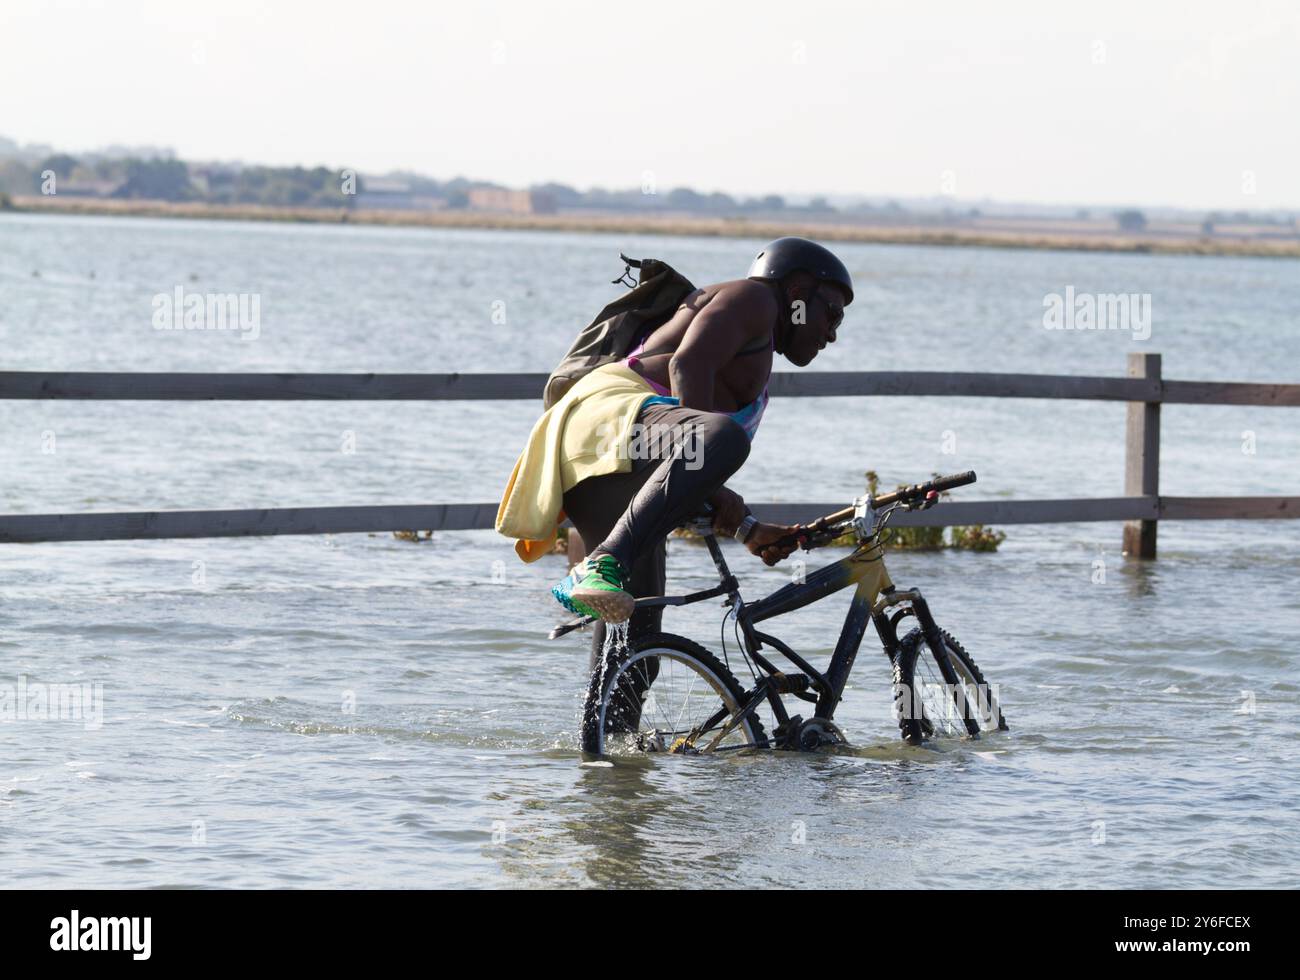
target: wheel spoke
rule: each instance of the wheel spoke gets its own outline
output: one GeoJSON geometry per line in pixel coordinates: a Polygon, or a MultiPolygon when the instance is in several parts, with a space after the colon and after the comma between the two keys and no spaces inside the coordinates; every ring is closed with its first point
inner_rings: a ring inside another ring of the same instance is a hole
{"type": "Polygon", "coordinates": [[[739,714],[738,684],[726,669],[703,653],[696,655],[670,647],[646,646],[607,664],[613,676],[600,681],[599,689],[606,693],[588,723],[599,736],[597,751],[606,752],[608,746],[628,744],[640,751],[707,751],[745,747],[760,742],[761,724],[749,715],[729,730],[712,722],[715,717],[725,722],[739,714]],[[705,745],[705,729],[718,735],[705,745]],[[657,670],[651,670],[651,661],[657,661],[657,670]]]}
{"type": "Polygon", "coordinates": [[[919,706],[920,716],[914,720],[909,737],[967,737],[1005,727],[995,695],[985,684],[978,670],[951,638],[945,638],[943,654],[956,684],[949,684],[928,640],[915,631],[907,648],[907,660],[903,669],[910,672],[902,681],[910,685],[915,709],[919,706]]]}

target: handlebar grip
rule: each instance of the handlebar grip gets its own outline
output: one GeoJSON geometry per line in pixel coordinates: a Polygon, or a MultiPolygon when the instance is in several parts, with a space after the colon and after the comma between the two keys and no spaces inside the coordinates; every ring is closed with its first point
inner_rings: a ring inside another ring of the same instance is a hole
{"type": "Polygon", "coordinates": [[[959,487],[975,483],[977,478],[975,471],[968,471],[961,473],[938,477],[932,482],[931,487],[934,491],[942,492],[959,487]]]}
{"type": "Polygon", "coordinates": [[[927,493],[932,492],[941,493],[954,488],[976,482],[976,475],[973,470],[962,473],[938,477],[931,481],[911,485],[873,498],[871,506],[878,508],[901,502],[908,503],[924,498],[927,493]]]}
{"type": "Polygon", "coordinates": [[[809,532],[805,531],[786,535],[764,546],[764,548],[781,548],[788,547],[795,548],[799,547],[801,540],[807,540],[809,537],[809,532]]]}

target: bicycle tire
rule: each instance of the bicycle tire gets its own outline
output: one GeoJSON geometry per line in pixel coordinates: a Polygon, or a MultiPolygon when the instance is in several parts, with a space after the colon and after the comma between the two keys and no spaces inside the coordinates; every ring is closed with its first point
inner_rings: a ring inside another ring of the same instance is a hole
{"type": "MultiPolygon", "coordinates": [[[[692,669],[713,686],[720,707],[725,703],[719,691],[719,687],[728,694],[733,712],[744,703],[745,689],[724,663],[698,643],[676,634],[654,633],[633,640],[627,647],[606,652],[593,672],[584,704],[581,737],[581,750],[590,755],[605,756],[607,748],[608,707],[616,685],[629,668],[653,655],[649,651],[663,651],[661,655],[692,669]]],[[[762,722],[755,711],[737,727],[745,739],[755,747],[766,748],[769,744],[762,722]]],[[[658,670],[647,686],[648,690],[658,678],[658,670]]]]}
{"type": "MultiPolygon", "coordinates": [[[[927,725],[933,730],[933,724],[925,715],[924,711],[899,710],[898,703],[900,697],[911,697],[912,706],[916,706],[917,668],[922,651],[933,658],[921,629],[917,628],[909,632],[900,642],[894,665],[894,697],[901,735],[908,744],[921,745],[931,733],[926,731],[927,725]]],[[[1006,731],[1008,727],[1001,705],[977,664],[961,644],[947,630],[939,630],[955,670],[967,676],[960,678],[964,685],[975,684],[984,697],[982,705],[987,710],[980,711],[981,703],[971,705],[969,697],[963,692],[968,714],[961,719],[971,737],[978,737],[979,731],[992,730],[1006,731]],[[977,726],[977,732],[969,732],[972,723],[977,726]],[[971,713],[978,715],[978,721],[970,717],[971,713]]]]}

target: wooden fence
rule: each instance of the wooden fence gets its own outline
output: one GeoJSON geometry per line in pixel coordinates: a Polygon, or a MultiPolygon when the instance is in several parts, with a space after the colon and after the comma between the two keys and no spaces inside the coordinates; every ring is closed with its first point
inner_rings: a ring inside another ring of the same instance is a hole
{"type": "MultiPolygon", "coordinates": [[[[987,373],[900,372],[783,372],[772,375],[772,397],[911,396],[979,397],[1119,401],[1128,402],[1124,497],[952,502],[931,511],[897,516],[895,524],[917,526],[1124,521],[1124,551],[1137,557],[1156,557],[1156,527],[1159,520],[1300,518],[1300,496],[1161,497],[1159,493],[1160,412],[1162,404],[1279,406],[1300,407],[1300,385],[1163,380],[1160,354],[1130,354],[1126,378],[987,373]]],[[[275,374],[56,372],[0,372],[0,398],[98,400],[536,400],[539,405],[545,374],[275,374]]],[[[497,504],[491,503],[98,513],[0,515],[0,543],[364,532],[493,528],[497,504]]],[[[807,521],[843,506],[843,501],[790,504],[750,504],[760,519],[783,523],[807,521]]]]}

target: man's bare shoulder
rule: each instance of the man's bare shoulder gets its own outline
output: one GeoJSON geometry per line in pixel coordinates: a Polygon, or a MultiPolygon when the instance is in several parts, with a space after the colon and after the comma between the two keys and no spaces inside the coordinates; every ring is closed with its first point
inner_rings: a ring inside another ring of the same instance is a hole
{"type": "Polygon", "coordinates": [[[721,312],[753,324],[753,333],[763,333],[769,330],[779,311],[776,298],[767,283],[749,279],[738,279],[710,285],[703,289],[709,298],[708,305],[715,307],[715,314],[721,312]]]}

